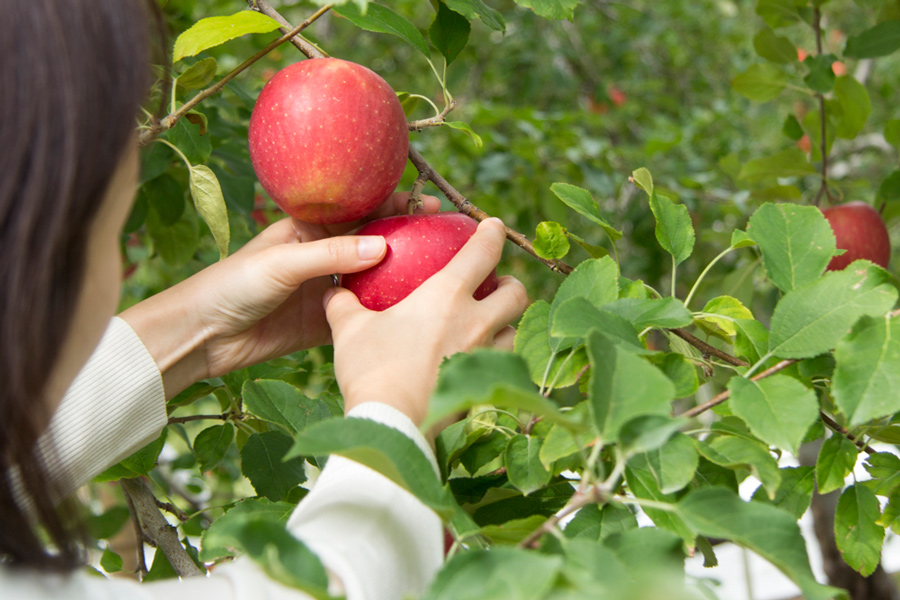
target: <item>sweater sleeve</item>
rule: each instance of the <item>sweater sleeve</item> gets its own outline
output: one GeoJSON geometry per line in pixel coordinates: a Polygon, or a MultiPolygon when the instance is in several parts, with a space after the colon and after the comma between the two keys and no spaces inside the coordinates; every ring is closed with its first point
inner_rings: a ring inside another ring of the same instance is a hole
{"type": "Polygon", "coordinates": [[[61,484],[63,492],[70,493],[112,465],[154,440],[167,423],[164,388],[161,375],[154,360],[137,335],[123,319],[113,318],[95,351],[74,380],[53,416],[40,442],[51,476],[61,484]]]}

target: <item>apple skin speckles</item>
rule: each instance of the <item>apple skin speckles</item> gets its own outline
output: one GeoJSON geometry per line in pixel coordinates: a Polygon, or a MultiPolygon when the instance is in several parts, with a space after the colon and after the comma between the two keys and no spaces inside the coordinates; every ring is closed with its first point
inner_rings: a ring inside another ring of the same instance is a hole
{"type": "MultiPolygon", "coordinates": [[[[384,237],[388,247],[385,258],[376,266],[361,272],[342,275],[341,285],[356,294],[362,305],[371,310],[381,311],[391,307],[405,298],[429,278],[445,266],[474,233],[478,223],[464,214],[453,212],[444,212],[432,215],[403,215],[376,220],[359,229],[356,235],[380,235],[384,237]]],[[[478,301],[497,289],[498,279],[495,269],[479,286],[473,295],[478,301]]]]}
{"type": "Polygon", "coordinates": [[[409,137],[405,114],[395,93],[381,77],[363,66],[343,60],[329,58],[302,61],[286,67],[270,79],[259,95],[250,120],[249,141],[251,162],[262,186],[282,209],[295,218],[312,223],[337,223],[354,221],[372,212],[394,191],[406,165],[409,137]],[[361,134],[365,136],[365,143],[348,144],[347,140],[358,140],[361,134]],[[326,188],[329,195],[321,196],[326,188]]]}

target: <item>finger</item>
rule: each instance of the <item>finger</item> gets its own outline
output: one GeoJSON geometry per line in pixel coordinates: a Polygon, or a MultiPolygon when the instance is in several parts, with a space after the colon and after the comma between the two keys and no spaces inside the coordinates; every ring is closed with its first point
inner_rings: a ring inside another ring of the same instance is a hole
{"type": "Polygon", "coordinates": [[[280,279],[289,286],[297,286],[311,278],[338,273],[350,273],[360,271],[377,264],[385,256],[386,244],[382,236],[339,236],[301,244],[282,244],[268,249],[264,273],[271,277],[280,279]]]}
{"type": "Polygon", "coordinates": [[[323,304],[327,320],[332,329],[339,324],[350,318],[353,314],[366,310],[360,303],[356,295],[344,288],[338,287],[334,287],[327,290],[323,298],[323,304]]]}
{"type": "Polygon", "coordinates": [[[514,342],[516,331],[514,327],[507,325],[496,334],[493,341],[493,346],[498,349],[512,351],[514,346],[514,342]]]}
{"type": "Polygon", "coordinates": [[[449,278],[459,280],[466,291],[472,294],[485,278],[493,271],[500,259],[505,238],[505,230],[501,220],[494,218],[490,218],[480,223],[475,233],[451,260],[433,279],[438,280],[449,278]]]}
{"type": "Polygon", "coordinates": [[[526,289],[522,283],[513,276],[502,276],[499,281],[497,289],[479,302],[481,308],[486,310],[488,314],[486,318],[497,324],[498,330],[515,320],[523,314],[528,305],[528,298],[526,289]]]}
{"type": "Polygon", "coordinates": [[[299,239],[293,220],[289,217],[285,217],[267,227],[243,246],[242,249],[253,249],[258,250],[280,244],[295,242],[299,239]]]}

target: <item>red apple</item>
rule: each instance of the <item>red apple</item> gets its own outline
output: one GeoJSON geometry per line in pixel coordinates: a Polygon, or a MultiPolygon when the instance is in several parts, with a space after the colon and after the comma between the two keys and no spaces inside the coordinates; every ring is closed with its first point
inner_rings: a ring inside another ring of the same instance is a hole
{"type": "Polygon", "coordinates": [[[380,76],[363,66],[338,59],[315,59],[293,64],[279,71],[263,88],[253,109],[249,129],[249,146],[252,165],[262,186],[283,210],[299,220],[314,223],[337,223],[353,221],[370,213],[394,191],[406,165],[409,139],[408,127],[402,107],[393,90],[380,76]]]}
{"type": "Polygon", "coordinates": [[[827,208],[822,211],[832,228],[836,238],[837,248],[847,250],[844,254],[832,258],[826,270],[832,271],[841,270],[854,261],[860,259],[866,259],[887,269],[891,252],[890,240],[886,226],[880,214],[868,204],[858,201],[852,202],[827,208]]]}
{"type": "MultiPolygon", "coordinates": [[[[387,246],[385,258],[376,266],[361,272],[342,275],[341,285],[356,294],[362,305],[371,310],[382,311],[403,300],[426,280],[445,266],[474,233],[477,227],[477,221],[460,213],[445,212],[432,215],[403,215],[376,220],[359,229],[356,235],[379,235],[385,238],[387,246]]],[[[473,296],[480,300],[496,289],[498,284],[497,274],[495,270],[480,284],[473,296]]]]}

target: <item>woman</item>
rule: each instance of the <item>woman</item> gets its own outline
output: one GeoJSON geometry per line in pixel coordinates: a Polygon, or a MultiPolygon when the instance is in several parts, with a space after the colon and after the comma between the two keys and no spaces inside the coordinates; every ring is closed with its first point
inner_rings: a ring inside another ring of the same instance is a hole
{"type": "MultiPolygon", "coordinates": [[[[105,468],[156,437],[166,422],[165,401],[198,379],[215,376],[303,348],[333,342],[336,374],[349,416],[378,420],[407,434],[430,456],[428,445],[418,432],[442,357],[480,345],[511,346],[512,331],[507,324],[523,312],[527,296],[518,281],[503,277],[497,291],[479,303],[471,293],[499,260],[504,237],[500,223],[489,219],[444,270],[397,306],[379,314],[363,309],[350,291],[331,287],[329,274],[359,271],[382,260],[386,247],[381,237],[331,236],[349,231],[323,228],[285,219],[271,226],[234,255],[114,318],[119,282],[118,234],[130,210],[139,171],[133,123],[148,86],[148,9],[138,0],[34,0],[3,2],[0,23],[0,315],[0,470],[0,569],[0,596],[12,598],[301,598],[305,596],[268,580],[251,564],[240,559],[205,578],[147,584],[91,578],[82,573],[83,547],[75,532],[77,508],[63,498],[105,468]]],[[[355,598],[390,598],[421,594],[440,562],[441,528],[436,516],[403,490],[361,465],[335,457],[328,462],[316,485],[291,518],[288,528],[319,554],[329,571],[331,588],[355,598]]],[[[404,195],[395,195],[372,216],[390,215],[406,204],[404,195]]],[[[428,198],[426,211],[437,211],[437,199],[428,198]]]]}

